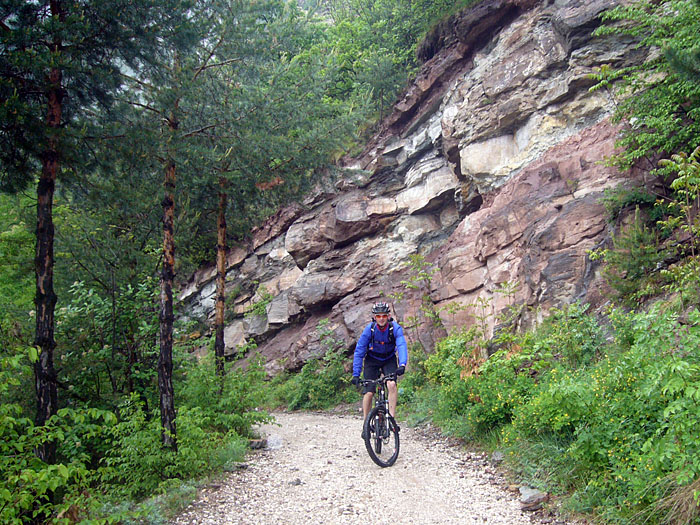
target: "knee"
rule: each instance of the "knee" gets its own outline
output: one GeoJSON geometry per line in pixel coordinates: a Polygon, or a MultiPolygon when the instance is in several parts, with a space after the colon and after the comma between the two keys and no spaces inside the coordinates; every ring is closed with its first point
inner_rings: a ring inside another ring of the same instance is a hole
{"type": "Polygon", "coordinates": [[[387,382],[387,388],[390,394],[391,392],[392,394],[397,392],[397,386],[396,382],[390,381],[391,382],[387,382]]]}

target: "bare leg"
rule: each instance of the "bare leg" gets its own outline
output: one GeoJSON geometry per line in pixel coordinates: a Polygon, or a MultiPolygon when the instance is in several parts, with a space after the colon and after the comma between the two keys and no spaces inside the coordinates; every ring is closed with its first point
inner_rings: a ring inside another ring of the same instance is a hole
{"type": "Polygon", "coordinates": [[[394,418],[396,410],[398,395],[398,391],[396,382],[390,380],[387,384],[388,393],[389,409],[390,415],[394,418]]]}
{"type": "Polygon", "coordinates": [[[364,418],[363,416],[363,421],[366,420],[367,416],[370,411],[372,403],[373,395],[375,395],[371,392],[367,392],[363,397],[362,404],[363,412],[364,418]]]}

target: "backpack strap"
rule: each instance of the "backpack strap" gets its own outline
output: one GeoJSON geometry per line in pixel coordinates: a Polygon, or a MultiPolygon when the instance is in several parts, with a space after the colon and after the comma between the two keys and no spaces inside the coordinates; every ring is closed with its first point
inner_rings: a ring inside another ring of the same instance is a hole
{"type": "MultiPolygon", "coordinates": [[[[394,325],[393,318],[389,318],[388,328],[389,332],[388,333],[389,339],[389,343],[395,344],[396,340],[394,332],[394,325]]],[[[370,342],[373,349],[374,346],[374,337],[376,325],[376,321],[372,321],[370,329],[371,333],[370,342]]]]}

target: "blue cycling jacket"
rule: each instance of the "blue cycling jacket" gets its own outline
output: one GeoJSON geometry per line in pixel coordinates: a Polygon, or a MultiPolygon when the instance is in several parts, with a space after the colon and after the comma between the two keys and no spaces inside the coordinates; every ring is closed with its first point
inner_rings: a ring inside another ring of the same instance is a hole
{"type": "Polygon", "coordinates": [[[378,361],[385,361],[394,357],[398,352],[398,360],[399,366],[406,366],[408,357],[407,350],[407,344],[404,336],[402,327],[396,322],[392,320],[395,341],[391,342],[389,336],[389,329],[382,331],[376,325],[374,332],[374,341],[372,341],[371,329],[372,323],[368,324],[365,328],[357,343],[354,354],[353,367],[353,376],[360,376],[362,370],[364,357],[368,356],[378,361]]]}

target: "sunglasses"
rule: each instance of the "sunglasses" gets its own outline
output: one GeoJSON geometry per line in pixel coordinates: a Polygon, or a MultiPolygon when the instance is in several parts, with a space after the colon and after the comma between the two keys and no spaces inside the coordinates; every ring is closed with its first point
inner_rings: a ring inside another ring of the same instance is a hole
{"type": "Polygon", "coordinates": [[[378,318],[388,318],[388,314],[375,314],[375,317],[378,318]]]}

